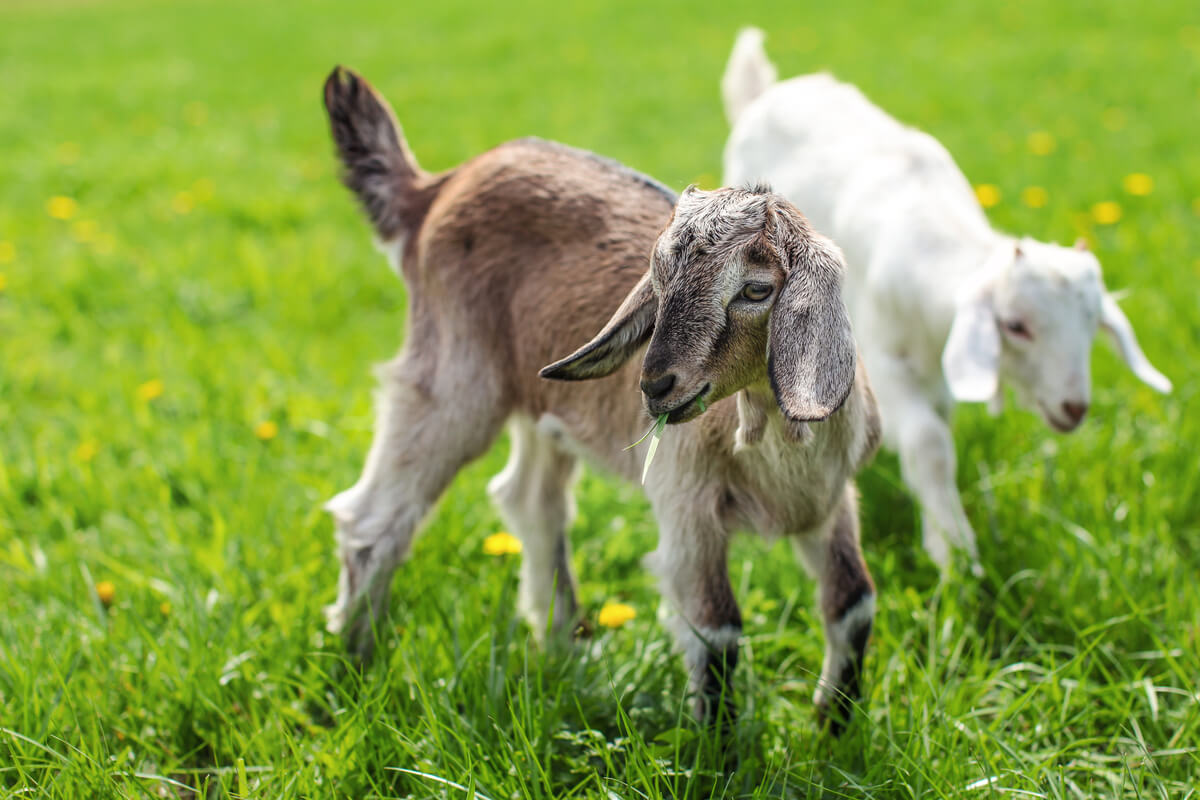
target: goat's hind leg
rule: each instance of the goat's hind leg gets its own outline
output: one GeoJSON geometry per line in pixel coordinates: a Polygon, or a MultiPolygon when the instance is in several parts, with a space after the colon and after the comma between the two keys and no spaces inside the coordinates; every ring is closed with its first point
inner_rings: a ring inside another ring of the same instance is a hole
{"type": "Polygon", "coordinates": [[[866,647],[872,629],[875,610],[875,589],[860,549],[856,491],[849,483],[829,528],[820,535],[796,540],[794,546],[802,561],[818,580],[820,608],[824,623],[826,643],[824,660],[814,701],[821,719],[829,724],[831,732],[838,736],[849,722],[853,708],[861,697],[861,678],[866,647]]]}
{"type": "Polygon", "coordinates": [[[355,485],[331,499],[325,507],[335,518],[341,563],[338,598],[326,611],[330,631],[342,634],[350,650],[363,658],[370,656],[374,645],[373,623],[385,612],[393,571],[407,556],[419,524],[460,468],[484,452],[494,439],[506,412],[496,398],[489,395],[486,381],[476,381],[468,388],[438,385],[435,378],[428,389],[420,377],[437,372],[411,355],[403,354],[380,371],[382,385],[377,405],[376,433],[363,472],[355,485]]]}
{"type": "Polygon", "coordinates": [[[570,487],[574,477],[576,457],[564,450],[555,437],[542,431],[528,418],[514,415],[509,424],[511,443],[510,457],[505,467],[488,485],[488,490],[506,524],[521,539],[523,546],[520,589],[520,608],[540,640],[549,626],[556,633],[572,629],[578,610],[567,531],[575,512],[570,487]]]}

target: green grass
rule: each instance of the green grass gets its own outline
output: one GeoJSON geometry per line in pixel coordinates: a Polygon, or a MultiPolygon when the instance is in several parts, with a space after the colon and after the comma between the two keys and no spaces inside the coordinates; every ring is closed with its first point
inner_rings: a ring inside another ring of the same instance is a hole
{"type": "Polygon", "coordinates": [[[1200,150],[1195,146],[1200,83],[1200,16],[1193,1],[939,4],[758,4],[533,3],[83,2],[19,0],[0,13],[0,436],[0,795],[50,797],[469,797],[878,797],[1188,797],[1200,779],[1200,471],[1196,373],[1200,334],[1200,150]],[[759,23],[784,75],[827,67],[945,142],[973,181],[997,184],[1004,198],[990,213],[1001,228],[1065,242],[1089,235],[1149,354],[1177,383],[1166,399],[1139,385],[1104,345],[1094,354],[1094,412],[1077,435],[1054,437],[1031,415],[1011,412],[995,423],[978,407],[959,411],[960,482],[988,570],[984,579],[941,583],[919,549],[916,516],[889,455],[862,476],[865,550],[880,589],[879,616],[867,669],[868,706],[841,741],[820,735],[809,702],[823,647],[808,583],[782,546],[740,539],[731,560],[747,627],[736,687],[744,711],[730,742],[715,742],[685,718],[683,669],[656,617],[657,593],[638,561],[654,545],[654,523],[637,488],[588,473],[572,538],[588,613],[614,598],[635,606],[637,619],[566,652],[538,650],[513,612],[517,559],[484,556],[481,541],[500,526],[481,489],[504,461],[504,443],[457,479],[398,578],[379,658],[360,676],[320,625],[336,579],[330,524],[319,503],[356,479],[372,430],[370,367],[397,349],[406,299],[337,180],[319,99],[322,77],[339,61],[364,72],[392,101],[423,164],[442,169],[513,136],[536,134],[608,154],[676,186],[717,184],[725,129],[716,86],[737,25],[759,23]],[[1122,205],[1118,224],[1094,225],[1088,209],[1110,199],[1122,205]],[[1136,171],[1154,177],[1150,196],[1124,194],[1121,178],[1136,171]],[[71,220],[52,219],[45,205],[55,195],[77,202],[71,220]],[[1057,148],[1039,157],[1025,145],[1030,132],[1049,131],[1057,148]],[[1031,184],[1047,188],[1048,205],[1031,210],[1017,198],[1031,184]],[[277,437],[256,438],[261,421],[278,425],[277,437]],[[95,587],[107,581],[116,592],[106,607],[95,587]]]}

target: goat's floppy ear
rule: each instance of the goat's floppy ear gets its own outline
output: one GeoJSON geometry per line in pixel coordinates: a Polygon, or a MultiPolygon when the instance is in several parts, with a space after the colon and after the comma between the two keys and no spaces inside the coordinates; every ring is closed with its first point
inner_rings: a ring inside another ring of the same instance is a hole
{"type": "Polygon", "coordinates": [[[544,378],[567,380],[581,380],[605,377],[620,368],[652,335],[657,309],[657,301],[648,270],[631,291],[606,325],[591,341],[569,356],[541,369],[539,375],[544,378]]]}
{"type": "MultiPolygon", "coordinates": [[[[819,421],[827,418],[843,404],[854,383],[856,353],[848,314],[841,297],[842,263],[836,248],[810,235],[802,238],[787,257],[792,261],[779,297],[771,313],[768,343],[768,375],[779,407],[787,419],[793,422],[819,421]]],[[[788,214],[776,212],[777,216],[787,219],[788,214]]]]}
{"type": "Polygon", "coordinates": [[[999,332],[988,292],[978,289],[960,301],[942,355],[943,372],[951,393],[955,400],[963,402],[982,402],[990,400],[997,394],[999,360],[1001,345],[999,332]]]}
{"type": "Polygon", "coordinates": [[[1171,382],[1151,364],[1139,346],[1132,326],[1112,296],[1106,292],[1102,297],[1100,326],[1111,339],[1125,362],[1136,376],[1145,383],[1160,392],[1169,394],[1173,388],[1171,382]]]}

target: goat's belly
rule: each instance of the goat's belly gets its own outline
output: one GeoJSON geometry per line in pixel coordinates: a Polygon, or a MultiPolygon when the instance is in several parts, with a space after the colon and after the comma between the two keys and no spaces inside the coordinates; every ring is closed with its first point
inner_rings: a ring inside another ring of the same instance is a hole
{"type": "Polygon", "coordinates": [[[637,480],[639,473],[636,453],[622,449],[630,443],[621,438],[619,434],[601,430],[595,430],[593,426],[573,420],[571,415],[546,412],[540,415],[536,422],[536,429],[539,434],[553,441],[556,447],[572,454],[588,463],[632,481],[637,480]]]}

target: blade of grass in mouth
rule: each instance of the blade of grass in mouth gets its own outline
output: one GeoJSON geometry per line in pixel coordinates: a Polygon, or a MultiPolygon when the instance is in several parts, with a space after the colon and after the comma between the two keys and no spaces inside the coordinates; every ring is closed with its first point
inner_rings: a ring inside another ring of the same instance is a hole
{"type": "MultiPolygon", "coordinates": [[[[651,440],[643,467],[642,482],[644,484],[668,418],[669,412],[660,415],[643,436],[623,450],[632,449],[651,436],[651,440]]],[[[705,402],[701,397],[697,397],[696,401],[702,414],[708,409],[705,402]]]]}
{"type": "Polygon", "coordinates": [[[652,436],[644,464],[642,476],[642,483],[644,484],[649,471],[650,466],[655,454],[662,436],[667,420],[668,414],[661,414],[653,429],[652,436]]]}

